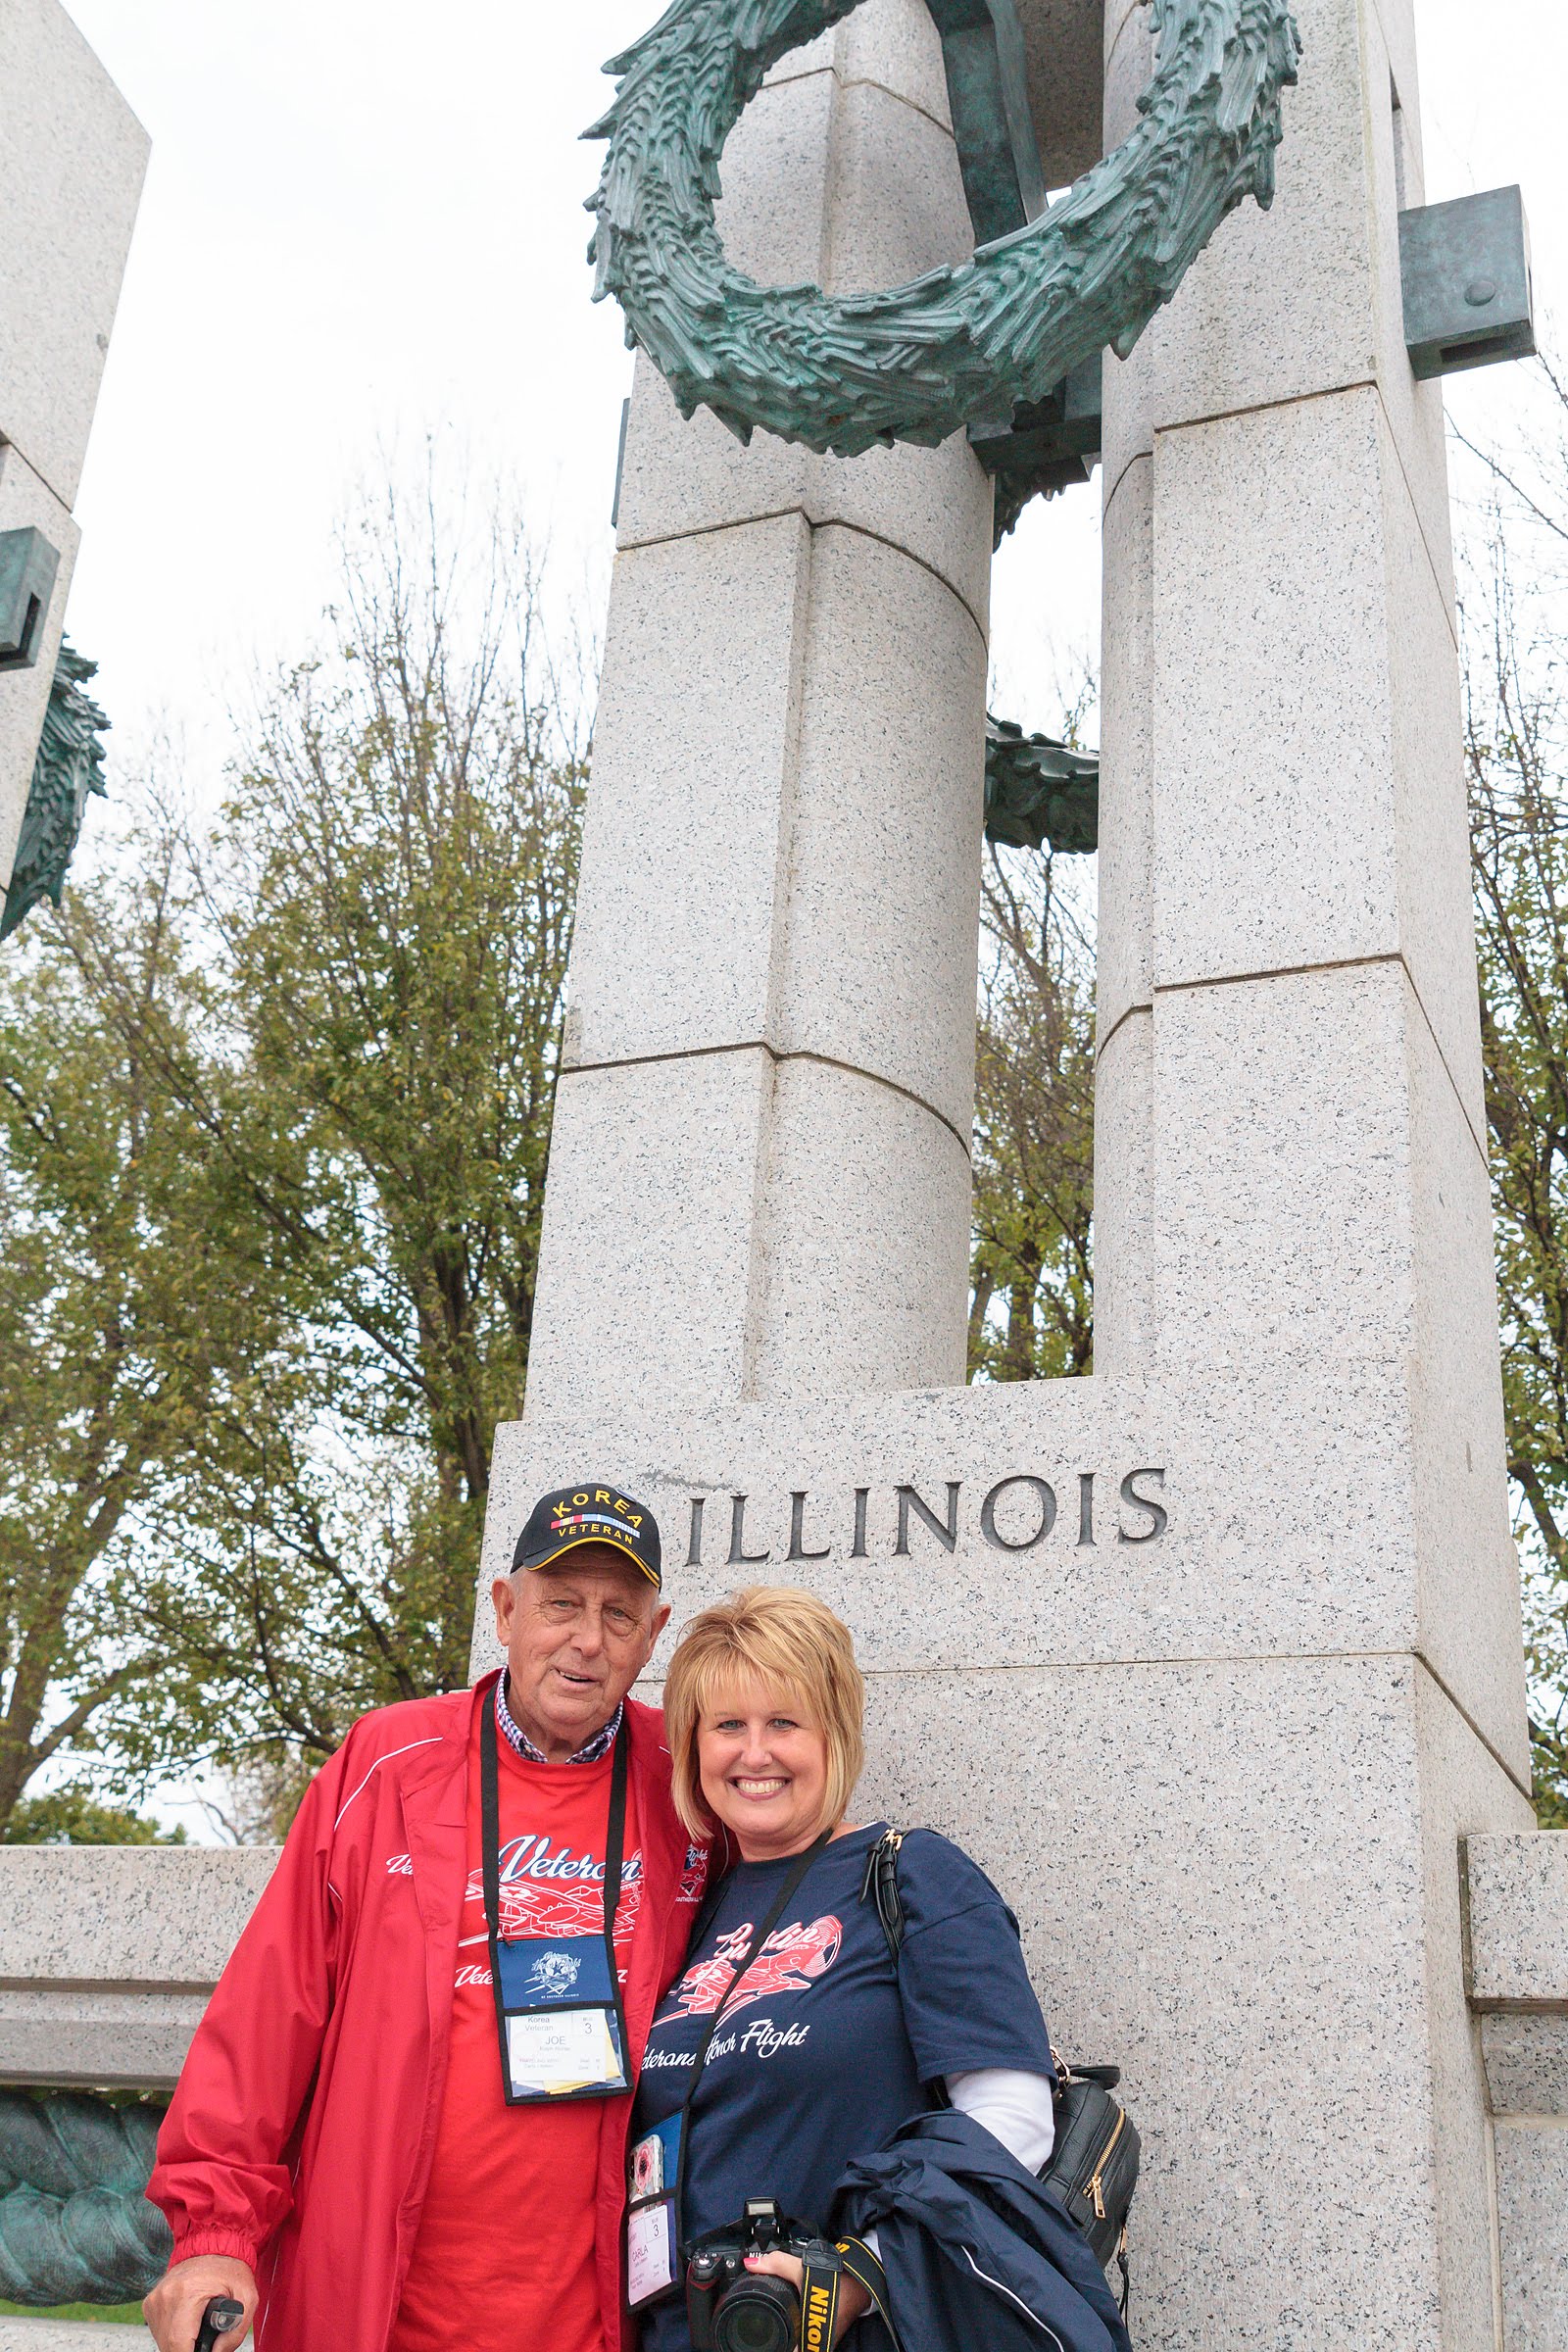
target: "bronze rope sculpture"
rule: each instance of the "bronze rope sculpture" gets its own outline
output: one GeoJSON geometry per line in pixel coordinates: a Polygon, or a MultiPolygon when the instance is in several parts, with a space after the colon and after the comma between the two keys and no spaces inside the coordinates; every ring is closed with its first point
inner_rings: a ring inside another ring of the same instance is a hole
{"type": "Polygon", "coordinates": [[[166,2268],[172,2241],[164,2216],[144,2198],[163,2106],[137,2102],[124,2104],[84,2093],[34,2094],[0,2089],[0,2297],[37,2307],[73,2302],[116,2303],[143,2296],[166,2268]]]}
{"type": "Polygon", "coordinates": [[[1035,220],[953,265],[891,291],[832,297],[809,285],[762,288],[728,263],[714,220],[719,160],[728,134],[775,63],[851,13],[858,0],[674,0],[657,25],[606,69],[619,77],[615,102],[588,135],[610,140],[593,210],[597,297],[612,293],[624,311],[627,335],[664,374],[684,415],[705,404],[745,442],[756,427],[846,458],[896,440],[932,446],[967,422],[1045,396],[1078,365],[1109,347],[1124,357],[1227,214],[1248,196],[1271,203],[1282,88],[1296,80],[1299,42],[1286,0],[1151,0],[1158,61],[1133,134],[1035,220]]]}

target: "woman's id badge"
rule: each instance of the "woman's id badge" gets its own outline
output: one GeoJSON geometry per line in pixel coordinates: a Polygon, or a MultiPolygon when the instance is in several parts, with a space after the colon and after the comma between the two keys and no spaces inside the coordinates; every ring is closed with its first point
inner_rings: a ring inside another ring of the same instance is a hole
{"type": "Polygon", "coordinates": [[[633,2143],[628,2170],[629,2206],[626,2224],[626,2263],[628,2303],[634,2313],[662,2298],[675,2283],[678,2241],[676,2200],[682,2117],[677,2112],[633,2143]]]}

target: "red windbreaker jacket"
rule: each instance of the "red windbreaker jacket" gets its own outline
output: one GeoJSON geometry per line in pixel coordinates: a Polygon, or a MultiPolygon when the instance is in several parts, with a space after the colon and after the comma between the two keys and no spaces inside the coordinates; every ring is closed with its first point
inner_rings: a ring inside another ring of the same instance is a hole
{"type": "MultiPolygon", "coordinates": [[[[206,2253],[237,2256],[255,2268],[262,2296],[255,2340],[267,2352],[384,2352],[418,2225],[443,2097],[466,1857],[467,1749],[475,1708],[500,1678],[493,1673],[472,1690],[393,1706],[364,1717],[313,1782],[270,1882],[207,2007],[163,2128],[148,2194],[172,2225],[175,2260],[206,2253]]],[[[676,1897],[689,1843],[671,1803],[661,1714],[628,1699],[630,1754],[645,1876],[624,1995],[631,2063],[639,2067],[655,2006],[680,1967],[693,1911],[676,1897]]],[[[607,2344],[633,2340],[622,2319],[620,2232],[630,2097],[605,2101],[597,2178],[598,2266],[607,2344]]]]}

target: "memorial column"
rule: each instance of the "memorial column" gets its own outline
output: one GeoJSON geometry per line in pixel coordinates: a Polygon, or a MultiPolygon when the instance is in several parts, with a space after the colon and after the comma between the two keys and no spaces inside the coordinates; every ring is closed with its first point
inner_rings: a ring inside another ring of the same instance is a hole
{"type": "MultiPolygon", "coordinates": [[[[1403,337],[1398,214],[1423,202],[1411,0],[1301,0],[1301,80],[1290,103],[1274,212],[1239,211],[1125,363],[1105,362],[1105,700],[1097,1134],[1097,1373],[1139,1379],[1177,1401],[1189,1423],[1191,1509],[1217,1529],[1216,1553],[1280,1624],[1270,1697],[1289,1733],[1302,1835],[1334,1893],[1298,1894],[1300,1945],[1342,1939],[1338,1963],[1316,1974],[1324,2086],[1380,2072],[1389,2131],[1355,2192],[1378,2221],[1381,2283],[1328,2250],[1310,2308],[1335,2340],[1461,2351],[1494,2339],[1484,2095],[1462,1979],[1456,1838],[1530,1823],[1517,1580],[1508,1520],[1441,386],[1414,380],[1403,337]],[[1237,1457],[1256,1482],[1256,1500],[1238,1503],[1237,1457]],[[1275,1529],[1298,1529],[1291,1577],[1275,1529]]],[[[1306,2280],[1257,2235],[1249,2292],[1222,2291],[1227,2324],[1205,2331],[1196,2319],[1225,2245],[1191,2216],[1170,2260],[1179,2343],[1294,2341],[1306,2280]]],[[[1106,17],[1106,136],[1123,136],[1151,69],[1149,17],[1135,0],[1113,0],[1106,17]]],[[[1294,2141],[1295,2202],[1349,2211],[1336,2152],[1294,2141]]],[[[1246,1819],[1267,1767],[1232,1755],[1234,1817],[1246,1819]]],[[[1267,1919],[1239,1885],[1233,1933],[1266,1942],[1267,1919]]]]}
{"type": "MultiPolygon", "coordinates": [[[[706,411],[683,422],[661,377],[639,359],[630,414],[529,1379],[529,1411],[668,1396],[717,1399],[962,1382],[992,490],[960,434],[936,451],[897,448],[842,464],[759,435],[746,450],[706,411]]],[[[897,283],[971,249],[938,37],[923,0],[868,0],[845,24],[782,62],[725,150],[720,227],[737,262],[763,281],[816,280],[831,291],[897,283]]]]}

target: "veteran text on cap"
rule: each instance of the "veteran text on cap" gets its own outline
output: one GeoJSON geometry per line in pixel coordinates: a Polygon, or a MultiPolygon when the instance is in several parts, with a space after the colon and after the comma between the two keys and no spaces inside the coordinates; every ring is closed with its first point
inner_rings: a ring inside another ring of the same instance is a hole
{"type": "Polygon", "coordinates": [[[514,1571],[545,1569],[576,1548],[590,1544],[608,1544],[629,1558],[656,1587],[662,1589],[662,1549],[658,1524],[648,1507],[608,1483],[585,1482],[554,1488],[536,1503],[518,1540],[514,1558],[514,1571]]]}

